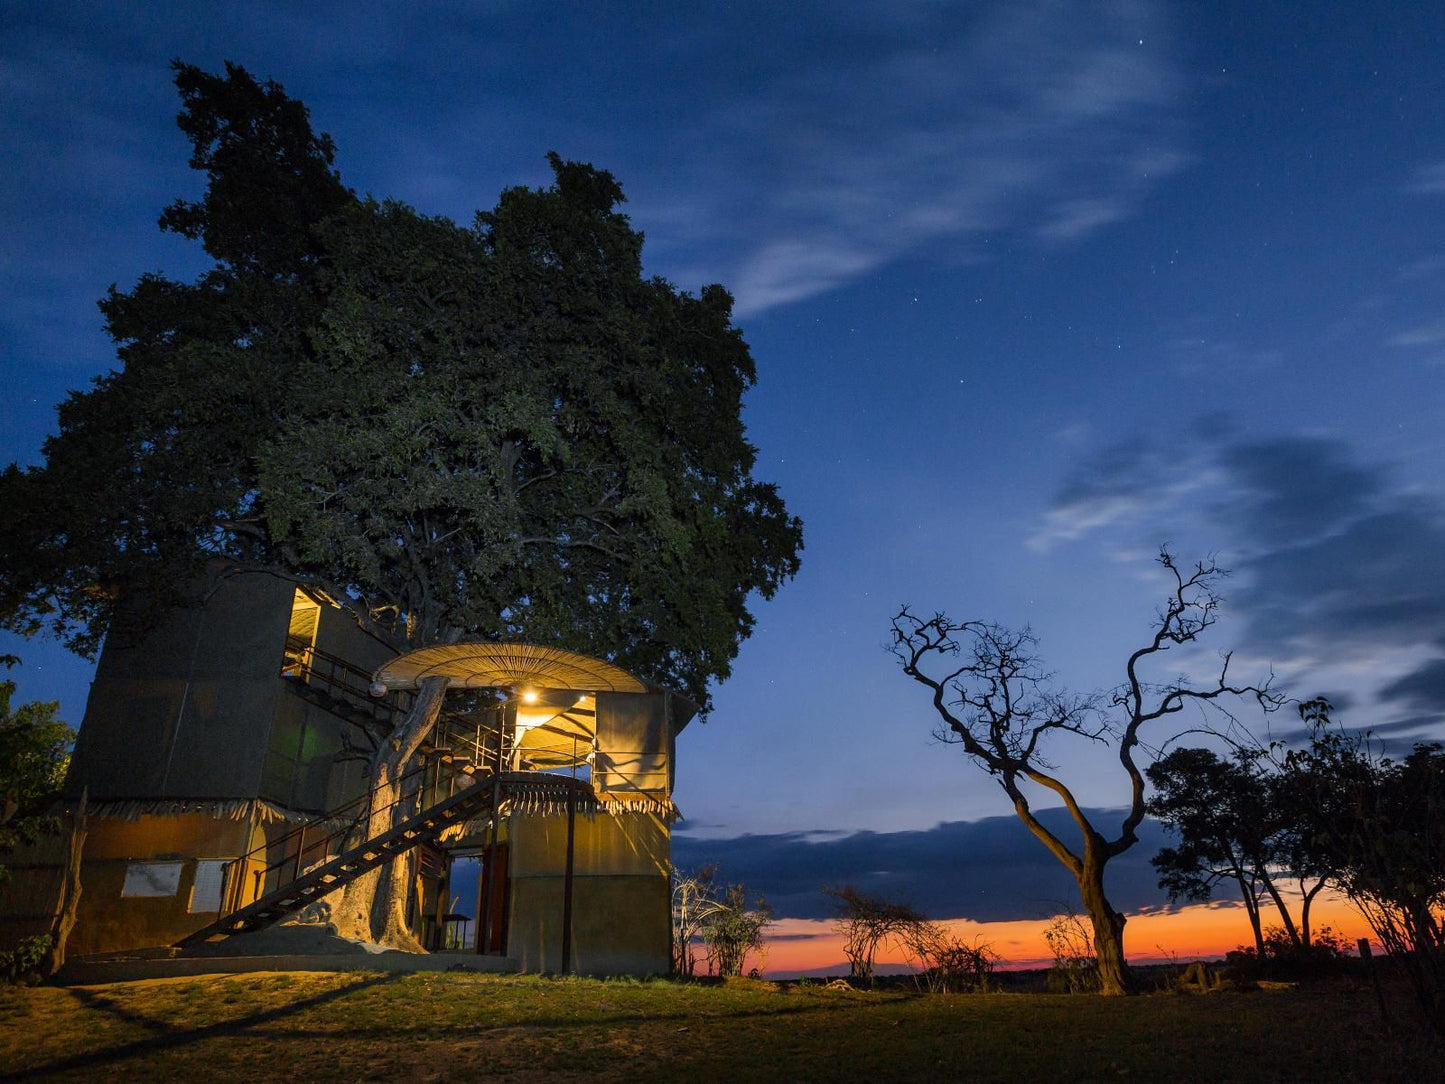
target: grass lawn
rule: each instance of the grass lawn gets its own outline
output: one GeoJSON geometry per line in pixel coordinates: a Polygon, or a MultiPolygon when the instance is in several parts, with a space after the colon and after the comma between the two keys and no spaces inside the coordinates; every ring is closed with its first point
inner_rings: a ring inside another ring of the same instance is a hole
{"type": "Polygon", "coordinates": [[[925,996],[899,992],[865,993],[741,980],[714,985],[445,974],[296,973],[161,980],[79,988],[0,988],[0,1079],[120,1079],[216,1082],[232,1080],[467,1080],[494,1076],[514,1080],[738,1081],[869,1080],[1211,1080],[1439,1080],[1445,1050],[1417,1033],[1385,1036],[1369,989],[1304,989],[1112,999],[1035,994],[925,996]]]}

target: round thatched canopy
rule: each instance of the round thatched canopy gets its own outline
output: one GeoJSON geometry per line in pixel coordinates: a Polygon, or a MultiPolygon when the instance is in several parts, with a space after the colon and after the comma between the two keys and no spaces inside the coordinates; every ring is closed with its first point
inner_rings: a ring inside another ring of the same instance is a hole
{"type": "Polygon", "coordinates": [[[391,660],[375,672],[374,681],[388,689],[415,689],[427,677],[447,677],[454,688],[504,688],[531,687],[593,693],[601,691],[642,693],[649,690],[643,682],[621,668],[601,660],[559,649],[519,643],[461,643],[420,648],[391,660]]]}

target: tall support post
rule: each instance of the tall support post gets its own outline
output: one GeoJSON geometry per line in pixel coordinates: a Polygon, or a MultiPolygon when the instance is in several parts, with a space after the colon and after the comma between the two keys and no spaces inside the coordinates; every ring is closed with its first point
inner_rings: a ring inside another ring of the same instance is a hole
{"type": "Polygon", "coordinates": [[[492,937],[492,928],[495,917],[492,913],[493,888],[498,851],[500,789],[501,785],[498,777],[494,776],[492,787],[491,820],[488,847],[485,854],[478,905],[477,954],[489,954],[492,937]]]}
{"type": "Polygon", "coordinates": [[[297,850],[294,864],[292,880],[294,881],[300,877],[302,870],[302,865],[305,848],[307,827],[304,823],[301,828],[297,842],[297,850]]]}
{"type": "Polygon", "coordinates": [[[497,723],[495,752],[492,765],[493,777],[489,846],[486,851],[478,909],[477,954],[489,954],[492,937],[492,926],[496,917],[492,913],[492,902],[499,833],[500,775],[503,769],[503,747],[505,743],[506,723],[506,706],[499,706],[495,709],[497,723]]]}
{"type": "Polygon", "coordinates": [[[565,973],[572,972],[572,926],[574,879],[574,858],[576,795],[576,781],[572,780],[568,786],[566,854],[564,882],[564,900],[562,926],[561,970],[565,973]]]}

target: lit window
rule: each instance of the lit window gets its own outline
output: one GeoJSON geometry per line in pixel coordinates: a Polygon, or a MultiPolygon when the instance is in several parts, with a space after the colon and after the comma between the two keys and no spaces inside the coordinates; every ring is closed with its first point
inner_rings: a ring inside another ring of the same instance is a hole
{"type": "Polygon", "coordinates": [[[304,592],[301,588],[297,588],[293,597],[293,604],[284,648],[281,675],[305,679],[311,667],[311,657],[315,644],[319,622],[320,603],[304,592]]]}

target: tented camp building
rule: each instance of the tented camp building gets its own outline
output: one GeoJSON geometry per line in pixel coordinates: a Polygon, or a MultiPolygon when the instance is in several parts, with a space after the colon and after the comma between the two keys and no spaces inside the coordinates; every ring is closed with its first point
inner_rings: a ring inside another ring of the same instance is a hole
{"type": "Polygon", "coordinates": [[[350,880],[390,859],[408,863],[407,920],[423,945],[497,957],[490,967],[603,974],[667,972],[669,964],[669,880],[675,740],[697,708],[677,693],[652,687],[609,662],[525,644],[465,643],[432,647],[397,656],[324,597],[274,577],[247,573],[225,580],[202,607],[177,611],[142,636],[108,643],[100,660],[68,776],[67,799],[88,796],[79,916],[68,947],[71,956],[212,940],[300,916],[324,921],[326,904],[350,880]],[[449,690],[443,713],[402,784],[390,831],[365,840],[366,766],[371,751],[407,713],[418,685],[428,677],[445,677],[449,690]]]}

